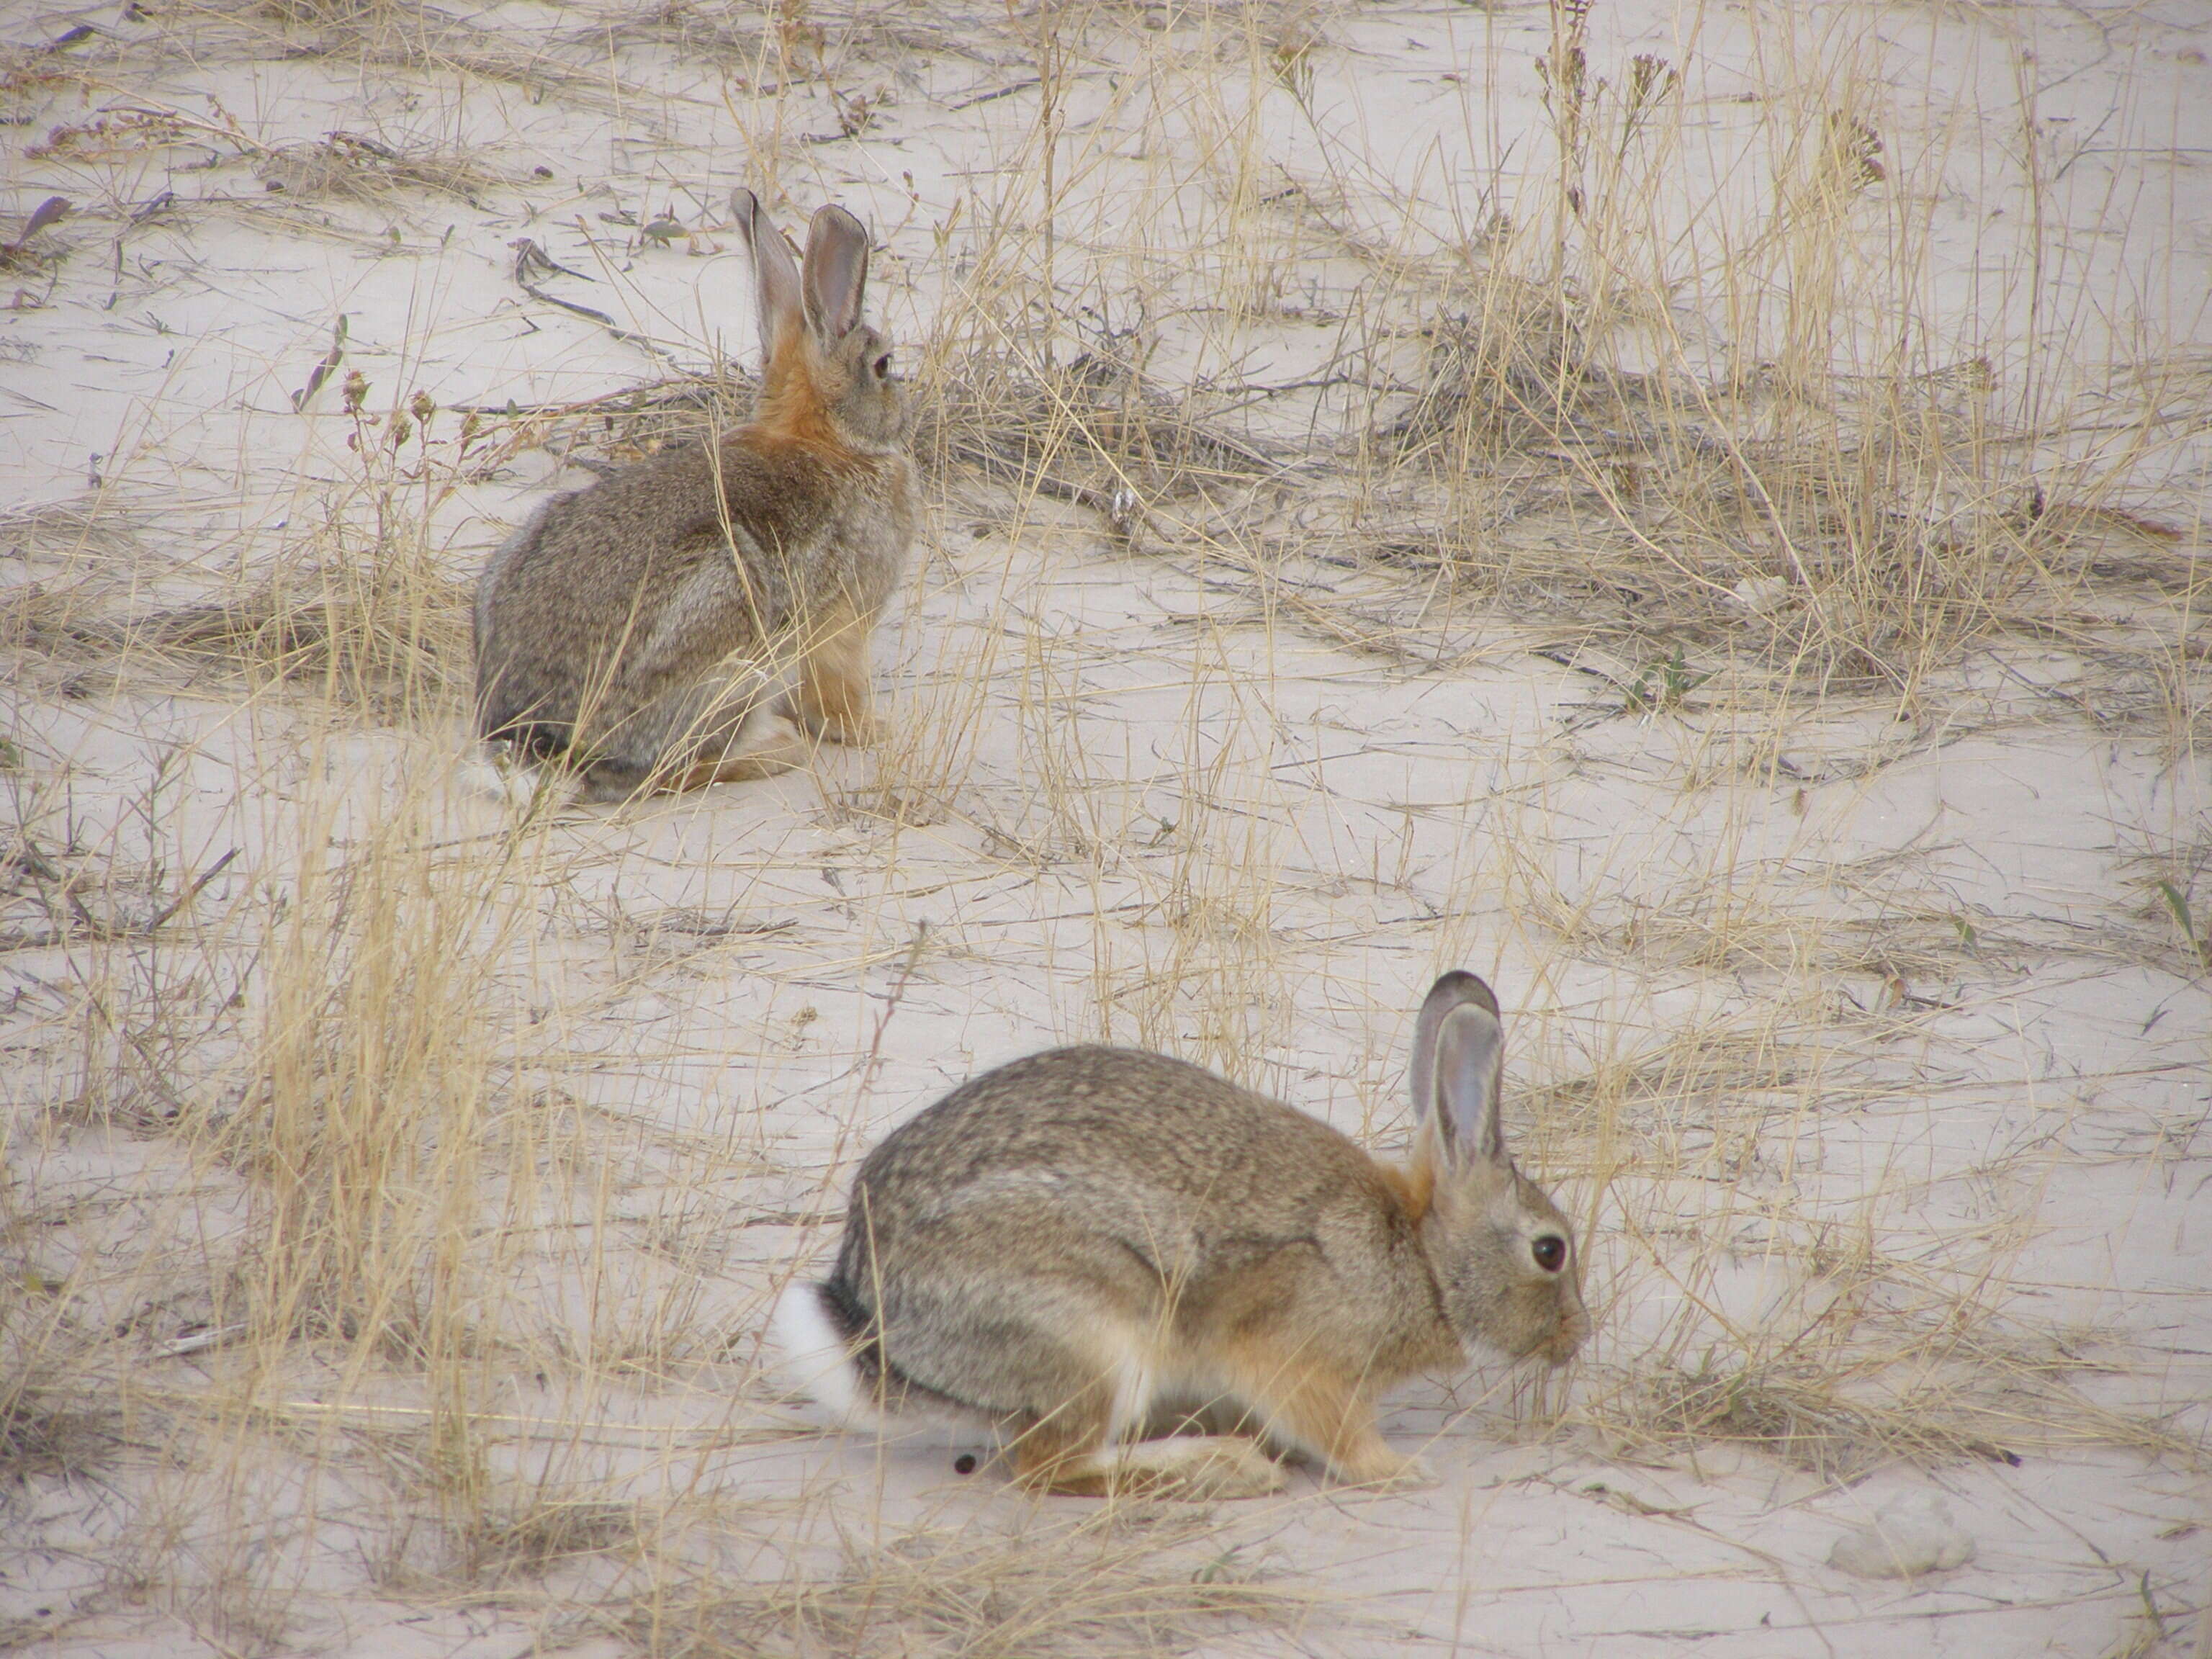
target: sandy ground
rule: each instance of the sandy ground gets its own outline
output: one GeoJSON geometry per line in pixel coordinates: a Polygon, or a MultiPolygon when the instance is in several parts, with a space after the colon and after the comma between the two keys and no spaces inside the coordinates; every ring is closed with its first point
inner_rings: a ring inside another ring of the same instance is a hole
{"type": "Polygon", "coordinates": [[[1616,99],[1640,52],[1682,75],[1649,126],[1617,114],[1585,161],[1582,300],[1605,362],[1736,388],[1677,422],[1779,445],[1906,359],[1971,390],[1939,407],[1958,467],[1891,516],[2068,568],[2065,607],[1794,681],[1749,641],[1790,575],[1684,579],[1711,623],[1672,661],[1619,586],[1573,586],[1580,551],[1646,559],[1655,595],[1723,533],[1606,508],[1657,453],[1634,433],[1508,437],[1509,465],[1448,486],[1454,529],[1523,586],[1440,564],[1438,485],[1395,467],[1372,435],[1420,399],[1435,328],[1553,207],[1565,19],[1539,6],[949,8],[651,8],[8,9],[0,234],[53,194],[76,210],[0,258],[0,576],[9,584],[4,1249],[10,1482],[0,1493],[0,1644],[59,1653],[2194,1654],[2212,1653],[2212,1178],[2202,558],[2212,427],[2212,16],[2199,4],[1666,9],[1638,0],[1588,17],[1585,61],[1616,99]],[[769,1297],[830,1243],[853,1162],[884,1131],[975,1069],[1060,1041],[1107,1038],[1182,1053],[1396,1149],[1411,1014],[1433,973],[1463,963],[1505,999],[1519,1140],[1582,1230],[1597,1336],[1559,1378],[1485,1367],[1393,1396],[1385,1431],[1440,1472],[1434,1489],[1188,1506],[1026,1499],[938,1434],[887,1443],[816,1432],[757,1364],[769,1297]],[[419,550],[451,671],[452,592],[542,491],[622,442],[599,398],[751,357],[750,283],[723,203],[747,181],[788,222],[841,199],[880,238],[872,295],[923,387],[993,383],[989,356],[1142,348],[1144,378],[1255,459],[1219,489],[1160,493],[1130,538],[1084,493],[931,453],[931,516],[878,656],[892,738],[784,779],[524,822],[483,789],[451,693],[399,712],[100,628],[264,592],[419,550]],[[306,930],[339,870],[412,871],[390,994],[462,1009],[473,1036],[416,1085],[475,1115],[392,1120],[436,1151],[389,1174],[426,1191],[481,1157],[406,1259],[348,1259],[347,1282],[447,1285],[470,1338],[372,1340],[343,1320],[274,1340],[255,1290],[294,1249],[234,1129],[282,1080],[287,987],[349,1041],[383,1026],[366,948],[306,930]],[[1904,1581],[1833,1565],[1839,1537],[1940,1498],[1972,1559],[1904,1581]],[[77,1413],[87,1450],[40,1452],[27,1401],[58,1437],[77,1413]],[[568,272],[515,280],[523,236],[568,272]]]}

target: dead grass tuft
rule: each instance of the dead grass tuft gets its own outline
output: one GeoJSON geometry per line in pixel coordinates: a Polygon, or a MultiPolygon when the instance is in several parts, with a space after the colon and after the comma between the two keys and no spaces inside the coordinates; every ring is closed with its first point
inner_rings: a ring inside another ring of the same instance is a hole
{"type": "Polygon", "coordinates": [[[1763,372],[1736,381],[1700,379],[1679,364],[1642,373],[1606,365],[1601,318],[1559,284],[1499,277],[1486,284],[1480,306],[1431,328],[1426,383],[1377,436],[1413,489],[1396,510],[1424,506],[1449,526],[1424,562],[1492,604],[1583,626],[1647,659],[1691,646],[1759,665],[1799,694],[1912,687],[1991,635],[2046,620],[2072,603],[2074,584],[2033,546],[2033,478],[2004,463],[2006,435],[1993,428],[1986,365],[1928,374],[1899,368],[1863,380],[1838,378],[1809,399],[1763,372]]]}
{"type": "Polygon", "coordinates": [[[95,656],[115,645],[114,633],[105,623],[102,607],[83,585],[75,583],[56,586],[33,581],[18,586],[0,602],[0,647],[33,653],[50,658],[83,658],[95,656]]]}
{"type": "Polygon", "coordinates": [[[835,1574],[733,1589],[725,1582],[676,1584],[629,1610],[620,1628],[648,1659],[859,1658],[925,1643],[927,1652],[1026,1659],[1122,1659],[1185,1654],[1241,1631],[1283,1624],[1297,1605],[1290,1589],[1212,1537],[1202,1511],[1121,1504],[1076,1523],[973,1524],[956,1532],[922,1529],[882,1546],[852,1544],[835,1574]]]}
{"type": "Polygon", "coordinates": [[[610,470],[674,444],[704,441],[748,416],[757,389],[756,379],[731,365],[722,365],[716,374],[679,374],[645,381],[617,392],[568,403],[522,409],[477,411],[480,418],[499,417],[507,422],[507,445],[512,449],[542,448],[592,472],[610,470]]]}
{"type": "Polygon", "coordinates": [[[466,586],[424,560],[380,557],[370,549],[365,556],[314,557],[312,551],[280,563],[253,586],[212,603],[150,613],[114,631],[125,646],[167,658],[190,669],[238,678],[252,687],[282,684],[318,693],[337,705],[392,722],[447,716],[465,703],[472,679],[466,586]]]}
{"type": "Polygon", "coordinates": [[[1495,462],[1517,451],[1540,450],[1578,432],[1617,428],[1633,419],[1646,392],[1639,377],[1609,374],[1592,362],[1582,307],[1558,286],[1499,271],[1492,274],[1466,308],[1448,311],[1425,328],[1426,353],[1422,380],[1401,412],[1377,426],[1373,439],[1403,462],[1462,465],[1474,453],[1495,462]]]}
{"type": "Polygon", "coordinates": [[[1887,1462],[1902,1461],[1925,1467],[1972,1458],[2018,1465],[2020,1455],[1975,1432],[1961,1420],[1960,1402],[1950,1391],[1930,1389],[1883,1404],[1848,1403],[1837,1396],[1833,1377],[1814,1366],[1799,1371],[1668,1371],[1647,1379],[1645,1429],[1658,1437],[1745,1445],[1829,1480],[1851,1480],[1887,1462]]]}
{"type": "Polygon", "coordinates": [[[416,146],[404,147],[359,134],[335,131],[321,140],[277,145],[259,153],[254,172],[267,189],[300,197],[373,201],[398,190],[422,190],[449,196],[481,208],[483,193],[503,182],[499,175],[465,152],[416,146]]]}
{"type": "Polygon", "coordinates": [[[1000,349],[963,357],[941,383],[923,387],[915,448],[920,459],[940,471],[962,467],[1022,495],[1034,493],[1095,509],[1125,542],[1147,534],[1152,507],[1194,494],[1205,500],[1245,489],[1275,470],[1279,461],[1205,416],[1200,398],[1167,392],[1144,375],[1127,337],[1102,339],[1063,365],[1000,349]]]}
{"type": "Polygon", "coordinates": [[[457,1528],[453,1544],[458,1573],[465,1583],[541,1577],[569,1561],[635,1547],[639,1537],[640,1516],[633,1505],[590,1498],[530,1494],[503,1506],[495,1501],[469,1516],[457,1528]]]}
{"type": "MultiPolygon", "coordinates": [[[[0,1376],[0,1485],[13,1485],[32,1477],[77,1478],[94,1472],[126,1443],[122,1413],[112,1407],[88,1397],[84,1378],[67,1376],[50,1365],[16,1365],[13,1376],[0,1376]]],[[[0,1341],[15,1346],[5,1307],[0,1301],[0,1341]]],[[[11,1289],[6,1298],[12,1301],[24,1293],[11,1289]]]]}
{"type": "Polygon", "coordinates": [[[329,845],[337,822],[309,819],[288,902],[270,915],[263,956],[270,967],[241,1098],[204,1111],[196,1128],[223,1161],[252,1177],[259,1252],[252,1313],[256,1328],[280,1341],[295,1333],[336,1335],[404,1363],[451,1357],[464,1346],[475,1293],[463,1285],[488,1085],[486,951],[501,933],[498,861],[428,860],[416,849],[428,838],[419,793],[401,794],[348,850],[329,845]]]}
{"type": "Polygon", "coordinates": [[[286,37],[287,55],[339,60],[405,73],[471,77],[519,88],[536,101],[553,97],[575,108],[638,118],[638,106],[650,100],[644,90],[611,71],[603,55],[606,39],[598,29],[580,33],[581,52],[559,50],[550,42],[532,46],[523,31],[485,29],[458,15],[428,9],[393,7],[386,0],[233,0],[234,13],[249,24],[275,23],[286,37]]]}

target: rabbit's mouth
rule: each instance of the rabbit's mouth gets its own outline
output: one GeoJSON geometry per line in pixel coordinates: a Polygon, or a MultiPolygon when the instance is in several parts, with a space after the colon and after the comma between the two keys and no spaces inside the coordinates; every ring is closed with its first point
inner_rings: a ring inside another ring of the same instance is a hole
{"type": "Polygon", "coordinates": [[[1540,1347],[1538,1352],[1548,1365],[1556,1368],[1565,1364],[1572,1358],[1590,1334],[1593,1326],[1586,1311],[1577,1309],[1564,1326],[1540,1347]]]}

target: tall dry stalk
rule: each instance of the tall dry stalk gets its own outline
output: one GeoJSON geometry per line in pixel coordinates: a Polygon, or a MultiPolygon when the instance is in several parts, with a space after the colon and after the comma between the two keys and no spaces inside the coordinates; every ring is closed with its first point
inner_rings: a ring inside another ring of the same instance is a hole
{"type": "Polygon", "coordinates": [[[430,1431],[425,1466],[431,1486],[464,1512],[481,1502],[485,1475],[471,1415],[478,1407],[484,1359],[496,1339],[497,1234],[484,1235],[487,1198],[501,1188],[485,1157],[507,1010],[498,991],[496,968],[520,920],[511,879],[520,839],[441,850],[434,806],[436,781],[401,766],[375,771],[309,804],[292,818],[289,879],[269,913],[242,1100],[204,1125],[210,1146],[251,1181],[250,1248],[239,1291],[265,1390],[288,1387],[296,1343],[338,1344],[356,1378],[396,1364],[422,1377],[430,1431]]]}

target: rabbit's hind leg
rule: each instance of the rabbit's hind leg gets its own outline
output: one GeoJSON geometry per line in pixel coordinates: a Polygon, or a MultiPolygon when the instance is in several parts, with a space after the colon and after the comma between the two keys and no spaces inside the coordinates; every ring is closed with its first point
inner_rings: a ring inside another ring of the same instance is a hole
{"type": "Polygon", "coordinates": [[[1158,1438],[1124,1438],[1140,1432],[1155,1413],[1159,1376],[1151,1357],[1134,1343],[1124,1342],[1119,1358],[1092,1383],[1056,1411],[1031,1419],[1013,1448],[1017,1478],[1036,1491],[1099,1497],[1141,1494],[1204,1499],[1250,1497],[1279,1490],[1285,1482],[1281,1470],[1249,1436],[1237,1434],[1181,1435],[1158,1438]]]}
{"type": "Polygon", "coordinates": [[[1235,1499],[1264,1495],[1282,1490],[1286,1482],[1283,1469],[1250,1439],[1239,1436],[1184,1436],[1124,1443],[1109,1455],[1113,1488],[1121,1492],[1143,1492],[1201,1499],[1235,1499]]]}
{"type": "Polygon", "coordinates": [[[1207,1500],[1243,1498],[1280,1491],[1286,1482],[1282,1469],[1251,1440],[1239,1436],[1186,1436],[1111,1444],[1050,1419],[1030,1428],[1014,1447],[1016,1477],[1032,1490],[1064,1495],[1101,1497],[1145,1495],[1207,1500]]]}
{"type": "Polygon", "coordinates": [[[805,738],[786,716],[758,710],[748,721],[737,745],[717,757],[696,760],[665,787],[678,793],[716,783],[750,781],[781,774],[807,763],[812,751],[805,738]]]}
{"type": "Polygon", "coordinates": [[[732,672],[725,669],[708,678],[664,691],[603,741],[586,775],[595,799],[620,799],[644,791],[682,793],[718,783],[760,779],[806,764],[811,751],[791,721],[775,709],[767,695],[766,678],[754,669],[732,672]]]}
{"type": "Polygon", "coordinates": [[[614,757],[596,758],[576,771],[580,799],[599,805],[624,802],[652,786],[655,769],[649,764],[614,757]]]}
{"type": "Polygon", "coordinates": [[[1097,1308],[1088,1308],[1090,1340],[1071,1342],[1056,1334],[1059,1321],[1039,1319],[998,1346],[1000,1364],[1012,1358],[1020,1364],[1018,1387],[1031,1402],[1060,1399],[1050,1409],[1032,1409],[1018,1418],[1023,1430],[1012,1446],[1016,1478],[1030,1489],[1072,1495],[1107,1496],[1115,1490],[1121,1435],[1143,1423],[1151,1412],[1156,1377],[1140,1341],[1097,1308]]]}
{"type": "Polygon", "coordinates": [[[757,710],[746,722],[739,738],[729,744],[679,748],[675,754],[641,759],[624,755],[602,756],[592,760],[579,772],[583,799],[600,803],[622,802],[647,793],[684,793],[717,783],[757,780],[787,771],[805,764],[811,752],[809,744],[787,718],[757,710]]]}
{"type": "Polygon", "coordinates": [[[1052,1414],[1026,1421],[1011,1447],[1015,1480],[1034,1492],[1081,1496],[1106,1496],[1110,1491],[1111,1449],[1106,1445],[1106,1412],[1086,1401],[1076,1401],[1052,1414]]]}

